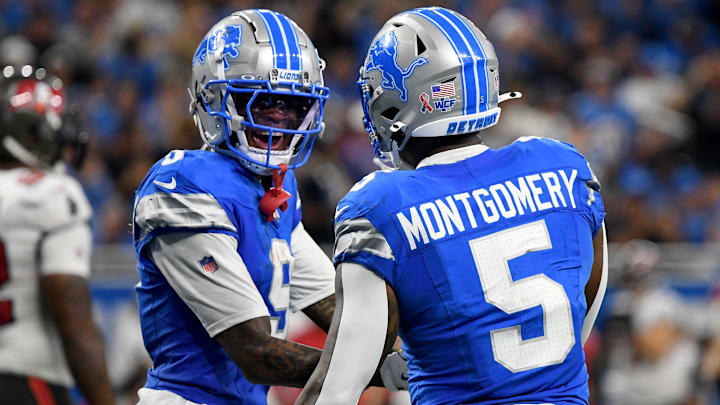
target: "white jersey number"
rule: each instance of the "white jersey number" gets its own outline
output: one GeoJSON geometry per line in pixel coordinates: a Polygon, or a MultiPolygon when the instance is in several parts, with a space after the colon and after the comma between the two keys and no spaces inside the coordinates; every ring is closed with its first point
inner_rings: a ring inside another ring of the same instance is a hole
{"type": "Polygon", "coordinates": [[[287,335],[287,311],[290,301],[290,278],[294,263],[294,258],[288,245],[287,241],[280,239],[273,239],[271,247],[270,260],[273,265],[273,277],[268,298],[276,314],[270,317],[272,336],[277,338],[286,339],[287,335]]]}
{"type": "MultiPolygon", "coordinates": [[[[0,239],[0,287],[1,289],[3,284],[9,281],[9,271],[7,263],[6,256],[5,247],[2,241],[0,239]]],[[[0,327],[13,321],[14,319],[12,313],[12,302],[9,300],[0,300],[0,327]]]]}
{"type": "Polygon", "coordinates": [[[520,325],[491,331],[492,350],[495,360],[513,373],[555,364],[562,363],[573,346],[575,341],[571,307],[564,287],[543,274],[539,274],[516,281],[512,280],[508,261],[530,252],[552,249],[552,245],[545,221],[542,220],[511,228],[469,241],[486,302],[509,314],[542,305],[544,324],[544,335],[523,341],[520,325]]]}

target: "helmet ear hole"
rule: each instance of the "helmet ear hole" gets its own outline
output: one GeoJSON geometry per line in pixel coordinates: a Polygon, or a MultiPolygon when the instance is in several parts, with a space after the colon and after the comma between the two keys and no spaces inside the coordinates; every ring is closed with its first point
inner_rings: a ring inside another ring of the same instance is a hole
{"type": "Polygon", "coordinates": [[[426,51],[427,48],[424,43],[419,36],[416,35],[416,55],[419,55],[426,51]]]}
{"type": "Polygon", "coordinates": [[[397,107],[391,106],[383,111],[380,115],[391,121],[395,118],[400,111],[397,107]]]}

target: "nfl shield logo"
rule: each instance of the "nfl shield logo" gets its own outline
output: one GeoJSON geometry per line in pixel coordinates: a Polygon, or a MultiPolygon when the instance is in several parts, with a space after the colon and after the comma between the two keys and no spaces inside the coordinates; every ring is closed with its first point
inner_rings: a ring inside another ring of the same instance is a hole
{"type": "Polygon", "coordinates": [[[218,268],[217,264],[212,256],[207,256],[202,258],[199,262],[201,266],[204,273],[207,274],[213,274],[218,268]]]}

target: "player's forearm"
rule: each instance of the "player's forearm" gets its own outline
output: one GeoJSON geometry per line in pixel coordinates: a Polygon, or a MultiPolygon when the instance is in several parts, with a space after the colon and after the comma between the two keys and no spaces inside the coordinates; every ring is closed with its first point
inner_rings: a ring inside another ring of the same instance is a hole
{"type": "Polygon", "coordinates": [[[276,338],[269,338],[267,344],[256,349],[260,349],[250,355],[255,365],[247,377],[252,383],[267,385],[277,385],[295,387],[304,387],[318,363],[322,353],[320,350],[300,344],[276,338]]]}
{"type": "Polygon", "coordinates": [[[106,367],[104,347],[101,335],[92,319],[89,288],[85,279],[77,276],[58,275],[43,276],[41,283],[44,299],[58,330],[66,360],[73,376],[79,388],[91,404],[113,404],[113,394],[106,367]]]}
{"type": "Polygon", "coordinates": [[[304,309],[303,311],[313,322],[327,333],[330,327],[335,309],[335,296],[334,294],[313,304],[304,309]]]}
{"type": "Polygon", "coordinates": [[[215,337],[230,357],[238,366],[249,381],[256,384],[301,387],[305,385],[316,366],[321,356],[321,351],[311,347],[280,339],[270,336],[270,324],[268,316],[249,320],[234,326],[222,332],[215,337]]]}
{"type": "Polygon", "coordinates": [[[347,403],[356,403],[366,385],[383,385],[379,366],[382,362],[385,352],[391,349],[397,333],[396,326],[388,323],[389,317],[387,291],[391,291],[383,280],[359,265],[343,263],[337,270],[336,283],[337,306],[320,363],[295,403],[299,405],[347,403]],[[394,334],[387,337],[388,332],[394,334]]]}
{"type": "Polygon", "coordinates": [[[104,345],[101,336],[94,324],[90,321],[82,328],[77,330],[81,332],[62,336],[62,345],[70,370],[77,385],[90,404],[114,404],[113,393],[105,363],[104,345]]]}

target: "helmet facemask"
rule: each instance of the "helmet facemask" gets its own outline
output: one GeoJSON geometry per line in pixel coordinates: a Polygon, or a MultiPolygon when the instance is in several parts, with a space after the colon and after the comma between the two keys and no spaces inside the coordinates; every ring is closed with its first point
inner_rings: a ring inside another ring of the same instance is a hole
{"type": "Polygon", "coordinates": [[[300,166],[307,161],[316,136],[321,136],[324,104],[329,96],[329,89],[323,86],[322,71],[325,65],[307,35],[283,14],[266,10],[243,10],[223,19],[210,30],[199,46],[194,59],[190,109],[206,147],[236,158],[248,169],[259,175],[269,175],[283,164],[292,169],[300,166]],[[280,26],[267,24],[268,20],[281,22],[280,26]]]}
{"type": "Polygon", "coordinates": [[[281,163],[293,168],[303,165],[309,157],[316,135],[320,136],[324,127],[322,123],[324,103],[328,97],[328,91],[325,87],[310,85],[310,92],[298,91],[303,88],[295,83],[278,83],[273,87],[269,81],[232,79],[228,80],[213,80],[206,84],[206,93],[222,94],[217,110],[211,104],[201,99],[204,108],[208,115],[221,118],[224,135],[224,145],[216,150],[222,153],[230,153],[240,158],[254,172],[261,175],[269,175],[273,169],[279,169],[281,163]]]}
{"type": "Polygon", "coordinates": [[[361,69],[361,77],[358,79],[357,84],[361,98],[361,104],[363,111],[363,122],[364,128],[368,135],[374,153],[373,161],[380,169],[384,170],[409,169],[409,165],[401,159],[399,152],[403,150],[410,138],[410,134],[406,131],[407,125],[401,121],[395,121],[389,127],[387,131],[390,136],[382,136],[377,133],[370,112],[370,106],[373,89],[364,77],[361,69]]]}

